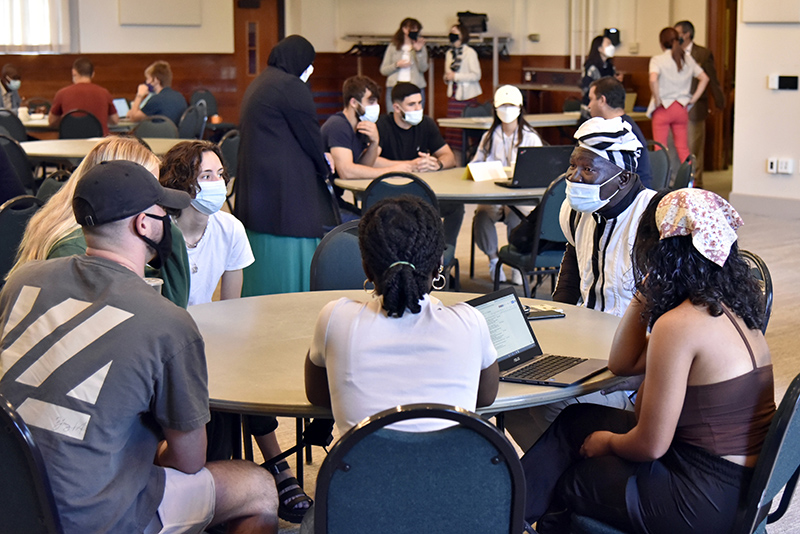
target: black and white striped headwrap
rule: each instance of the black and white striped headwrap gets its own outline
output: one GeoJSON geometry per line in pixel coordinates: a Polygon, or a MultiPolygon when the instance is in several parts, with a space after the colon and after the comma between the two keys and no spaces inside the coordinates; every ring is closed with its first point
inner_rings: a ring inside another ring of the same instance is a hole
{"type": "Polygon", "coordinates": [[[596,153],[619,167],[632,172],[636,172],[642,148],[642,144],[631,130],[631,126],[619,117],[611,119],[605,119],[601,117],[595,117],[583,123],[575,133],[574,138],[578,140],[579,146],[596,153]]]}

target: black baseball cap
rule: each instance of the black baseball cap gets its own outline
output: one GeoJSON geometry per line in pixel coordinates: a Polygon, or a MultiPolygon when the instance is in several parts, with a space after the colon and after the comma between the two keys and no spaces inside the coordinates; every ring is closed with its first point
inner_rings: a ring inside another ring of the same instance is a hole
{"type": "Polygon", "coordinates": [[[186,192],[163,187],[151,172],[141,165],[134,162],[123,160],[103,161],[85,173],[77,184],[73,198],[73,209],[76,220],[82,226],[98,226],[123,219],[141,213],[151,206],[158,205],[166,208],[183,209],[190,205],[192,197],[186,192]]]}

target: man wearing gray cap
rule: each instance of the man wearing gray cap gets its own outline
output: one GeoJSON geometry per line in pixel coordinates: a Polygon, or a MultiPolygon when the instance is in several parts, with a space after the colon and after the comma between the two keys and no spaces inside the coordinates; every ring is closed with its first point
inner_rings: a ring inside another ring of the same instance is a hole
{"type": "Polygon", "coordinates": [[[129,161],[107,161],[93,168],[80,179],[73,198],[73,210],[87,241],[86,255],[27,263],[10,277],[0,294],[0,392],[15,408],[31,430],[44,459],[64,532],[201,532],[207,525],[227,521],[231,532],[277,532],[277,497],[274,482],[267,472],[250,462],[220,462],[205,464],[206,442],[205,425],[209,418],[206,362],[202,337],[189,314],[154,291],[144,280],[144,265],[156,255],[170,250],[170,221],[163,208],[184,209],[192,199],[184,192],[163,188],[146,168],[129,161]]]}

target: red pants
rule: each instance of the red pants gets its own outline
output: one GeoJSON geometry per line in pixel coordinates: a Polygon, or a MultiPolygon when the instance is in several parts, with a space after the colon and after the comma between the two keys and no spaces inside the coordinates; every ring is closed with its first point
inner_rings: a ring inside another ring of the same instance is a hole
{"type": "Polygon", "coordinates": [[[690,153],[688,142],[688,112],[679,102],[675,101],[667,108],[660,106],[652,113],[652,128],[654,140],[665,146],[668,144],[668,137],[670,129],[672,129],[674,143],[677,151],[680,162],[684,162],[690,153]]]}

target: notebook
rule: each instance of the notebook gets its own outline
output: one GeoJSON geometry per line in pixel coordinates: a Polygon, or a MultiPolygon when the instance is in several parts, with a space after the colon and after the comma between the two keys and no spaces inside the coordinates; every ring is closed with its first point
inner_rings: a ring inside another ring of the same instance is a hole
{"type": "Polygon", "coordinates": [[[128,102],[125,98],[117,98],[113,99],[113,103],[116,109],[118,117],[125,117],[130,109],[128,102]]]}
{"type": "Polygon", "coordinates": [[[637,93],[626,93],[624,108],[625,113],[629,113],[634,111],[634,107],[636,102],[637,97],[637,93]]]}
{"type": "Polygon", "coordinates": [[[491,338],[497,352],[500,375],[500,380],[519,383],[565,387],[586,379],[606,369],[608,360],[544,354],[523,311],[521,304],[511,286],[467,302],[481,312],[488,324],[491,338]]]}
{"type": "Polygon", "coordinates": [[[517,157],[513,176],[510,180],[495,182],[499,186],[511,188],[545,188],[554,180],[568,169],[570,157],[575,147],[571,145],[563,146],[518,147],[517,157]]]}

